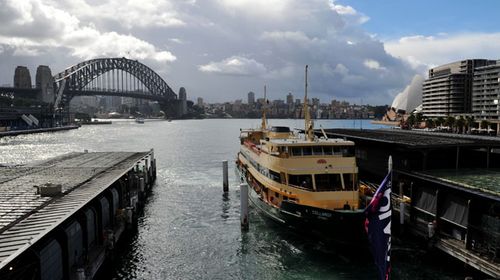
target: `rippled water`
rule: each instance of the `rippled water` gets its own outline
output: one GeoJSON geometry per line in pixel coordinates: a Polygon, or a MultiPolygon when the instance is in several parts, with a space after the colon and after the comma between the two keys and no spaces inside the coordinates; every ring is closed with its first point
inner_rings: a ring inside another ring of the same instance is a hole
{"type": "MultiPolygon", "coordinates": [[[[356,257],[356,252],[350,254],[323,250],[320,243],[302,238],[292,232],[264,219],[254,211],[250,211],[250,231],[241,233],[239,222],[239,190],[235,176],[230,176],[230,191],[225,199],[222,194],[222,179],[221,160],[229,160],[230,171],[234,168],[234,161],[238,148],[239,128],[257,127],[261,120],[185,120],[181,121],[147,121],[143,124],[137,124],[132,121],[114,121],[112,125],[84,126],[77,130],[0,138],[0,164],[19,164],[45,159],[72,151],[144,151],[154,147],[158,173],[156,185],[140,220],[137,234],[133,237],[114,268],[114,276],[119,279],[374,279],[375,269],[370,259],[356,257]]],[[[433,255],[424,252],[416,247],[399,247],[393,251],[394,279],[463,279],[463,275],[450,266],[443,268],[433,255]]],[[[339,127],[374,127],[367,121],[350,121],[319,121],[316,125],[322,124],[324,128],[339,127]]],[[[271,124],[302,128],[304,122],[297,120],[270,120],[271,124]]]]}

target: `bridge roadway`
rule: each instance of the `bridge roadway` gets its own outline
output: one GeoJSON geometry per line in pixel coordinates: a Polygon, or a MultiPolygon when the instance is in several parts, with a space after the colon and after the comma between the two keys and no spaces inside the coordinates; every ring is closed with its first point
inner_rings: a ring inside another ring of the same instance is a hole
{"type": "MultiPolygon", "coordinates": [[[[90,205],[92,201],[99,197],[113,184],[134,170],[138,170],[140,166],[151,172],[155,165],[153,151],[148,152],[114,152],[72,153],[57,157],[38,164],[22,166],[6,167],[0,167],[0,271],[8,269],[12,270],[11,262],[34,246],[41,246],[37,242],[49,236],[53,236],[57,228],[67,221],[75,218],[77,212],[90,205]],[[61,192],[55,195],[47,196],[42,196],[36,188],[48,183],[61,184],[61,192]]],[[[66,274],[64,278],[75,278],[71,275],[66,274]]]]}

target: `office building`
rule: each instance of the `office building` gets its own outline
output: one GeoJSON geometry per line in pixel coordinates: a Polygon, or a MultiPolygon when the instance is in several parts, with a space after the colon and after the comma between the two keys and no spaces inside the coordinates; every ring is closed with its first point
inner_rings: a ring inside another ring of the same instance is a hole
{"type": "Polygon", "coordinates": [[[253,106],[255,103],[255,93],[250,91],[248,94],[248,105],[253,106]]]}
{"type": "Polygon", "coordinates": [[[472,110],[475,117],[479,119],[492,120],[500,120],[500,60],[494,64],[487,66],[479,67],[475,69],[473,77],[472,102],[472,110]]]}
{"type": "Polygon", "coordinates": [[[429,117],[442,117],[459,114],[470,113],[472,110],[472,84],[474,69],[478,67],[485,66],[495,63],[493,60],[479,59],[470,59],[455,62],[436,67],[429,70],[429,75],[428,79],[424,81],[422,88],[422,95],[423,115],[429,117]]]}

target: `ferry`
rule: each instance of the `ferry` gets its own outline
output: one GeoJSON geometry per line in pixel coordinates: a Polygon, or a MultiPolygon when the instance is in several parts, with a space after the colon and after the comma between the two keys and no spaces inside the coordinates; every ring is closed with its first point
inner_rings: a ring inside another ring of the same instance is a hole
{"type": "Polygon", "coordinates": [[[341,244],[356,242],[360,244],[367,240],[364,230],[364,201],[361,194],[353,142],[341,139],[329,139],[324,132],[322,137],[316,136],[313,129],[314,124],[310,116],[307,95],[307,65],[304,103],[305,127],[303,135],[292,131],[289,127],[277,126],[268,127],[266,117],[266,108],[263,109],[261,127],[257,129],[243,129],[240,134],[240,150],[237,156],[236,167],[241,182],[249,184],[249,198],[252,205],[274,221],[320,237],[325,241],[341,244]]]}

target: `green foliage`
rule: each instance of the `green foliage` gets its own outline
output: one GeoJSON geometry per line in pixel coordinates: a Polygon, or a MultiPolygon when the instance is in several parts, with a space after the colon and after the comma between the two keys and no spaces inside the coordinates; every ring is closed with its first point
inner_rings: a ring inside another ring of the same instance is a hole
{"type": "Polygon", "coordinates": [[[414,114],[410,114],[410,115],[407,120],[408,125],[412,128],[413,128],[416,123],[416,118],[414,114]]]}
{"type": "Polygon", "coordinates": [[[454,117],[450,116],[448,116],[445,121],[444,123],[446,127],[447,126],[451,128],[455,126],[456,119],[454,117]]]}
{"type": "Polygon", "coordinates": [[[435,121],[436,126],[441,126],[443,125],[445,121],[443,117],[438,117],[435,121]]]}
{"type": "Polygon", "coordinates": [[[430,119],[426,119],[426,127],[429,128],[434,128],[435,125],[434,120],[429,118],[430,119]]]}
{"type": "Polygon", "coordinates": [[[419,123],[421,123],[423,121],[423,117],[422,113],[418,112],[420,113],[416,113],[415,118],[416,118],[416,122],[419,123]]]}
{"type": "Polygon", "coordinates": [[[488,128],[488,127],[490,124],[490,122],[486,120],[482,120],[480,124],[480,128],[484,129],[488,128]]]}
{"type": "Polygon", "coordinates": [[[457,128],[458,128],[461,133],[466,123],[465,119],[461,116],[460,117],[460,118],[456,120],[455,124],[457,128]]]}

